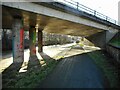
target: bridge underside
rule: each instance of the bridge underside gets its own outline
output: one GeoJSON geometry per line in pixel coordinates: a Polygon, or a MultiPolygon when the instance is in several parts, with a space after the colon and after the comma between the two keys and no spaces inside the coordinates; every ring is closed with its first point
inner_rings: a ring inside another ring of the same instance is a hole
{"type": "Polygon", "coordinates": [[[85,25],[78,23],[77,23],[57,18],[43,15],[36,13],[30,12],[23,10],[9,7],[3,6],[2,7],[2,28],[5,29],[11,29],[13,33],[13,38],[12,36],[13,44],[13,60],[19,61],[23,60],[24,55],[23,50],[24,52],[24,41],[23,43],[24,35],[24,30],[28,30],[29,32],[29,41],[30,55],[35,55],[36,53],[35,42],[36,44],[36,34],[38,34],[38,51],[41,52],[42,52],[42,31],[44,31],[49,33],[53,33],[69,35],[78,36],[83,36],[92,41],[96,44],[98,43],[99,45],[97,46],[103,47],[106,43],[106,31],[108,30],[104,30],[90,26],[85,25]],[[36,33],[36,28],[38,29],[38,33],[36,33]],[[93,39],[97,37],[98,37],[97,39],[93,39]],[[102,46],[101,44],[102,42],[102,46]],[[104,33],[101,33],[102,32],[104,33]],[[99,34],[99,37],[98,36],[99,34]]]}
{"type": "Polygon", "coordinates": [[[50,33],[54,33],[63,34],[77,36],[84,36],[86,37],[94,34],[100,32],[104,31],[103,30],[96,28],[81,24],[75,23],[65,20],[59,19],[54,17],[50,17],[48,16],[42,15],[35,13],[25,11],[18,9],[11,8],[3,6],[2,9],[2,28],[4,29],[6,28],[11,29],[12,27],[13,20],[13,16],[19,15],[19,16],[23,17],[23,21],[25,30],[29,30],[29,27],[32,26],[39,27],[37,28],[41,29],[46,32],[50,33]]]}

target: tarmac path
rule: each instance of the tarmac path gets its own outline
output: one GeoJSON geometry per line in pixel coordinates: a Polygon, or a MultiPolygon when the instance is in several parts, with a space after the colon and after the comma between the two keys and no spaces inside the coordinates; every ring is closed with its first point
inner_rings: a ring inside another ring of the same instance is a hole
{"type": "MultiPolygon", "coordinates": [[[[88,53],[81,53],[83,54],[72,55],[74,56],[67,57],[60,61],[58,65],[56,67],[48,76],[42,83],[41,81],[39,88],[104,88],[105,86],[105,78],[102,72],[94,62],[87,54],[88,53]]],[[[67,53],[73,52],[71,51],[74,49],[70,49],[72,50],[67,53]]]]}

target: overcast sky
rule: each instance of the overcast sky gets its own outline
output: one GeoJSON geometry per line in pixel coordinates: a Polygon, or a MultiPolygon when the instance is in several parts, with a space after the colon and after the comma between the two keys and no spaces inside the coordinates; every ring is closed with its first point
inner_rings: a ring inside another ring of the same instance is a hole
{"type": "Polygon", "coordinates": [[[118,3],[120,0],[73,0],[78,2],[79,2],[79,3],[91,8],[97,11],[103,13],[101,14],[105,14],[105,15],[110,17],[116,20],[118,20],[118,3]]]}

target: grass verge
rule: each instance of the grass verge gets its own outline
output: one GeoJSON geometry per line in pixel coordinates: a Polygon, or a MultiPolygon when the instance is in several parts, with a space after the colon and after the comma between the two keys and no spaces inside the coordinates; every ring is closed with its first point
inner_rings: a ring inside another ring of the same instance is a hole
{"type": "Polygon", "coordinates": [[[110,88],[118,88],[119,86],[118,85],[119,81],[118,72],[119,74],[118,70],[119,71],[117,67],[116,66],[109,63],[109,58],[105,56],[103,52],[101,51],[96,51],[94,52],[88,53],[88,54],[94,61],[103,71],[103,73],[106,75],[104,76],[108,78],[107,79],[110,85],[110,88]]]}
{"type": "Polygon", "coordinates": [[[116,39],[117,40],[113,40],[109,43],[114,46],[120,47],[120,40],[116,39]]]}
{"type": "MultiPolygon", "coordinates": [[[[5,84],[3,88],[36,88],[42,80],[44,80],[49,73],[54,69],[58,62],[59,61],[53,60],[46,60],[49,61],[46,65],[39,67],[40,66],[33,64],[35,65],[31,67],[27,72],[23,73],[18,73],[20,72],[14,73],[15,74],[11,76],[13,77],[11,78],[6,79],[8,83],[3,83],[5,84]]],[[[10,77],[10,75],[7,76],[10,77]]]]}

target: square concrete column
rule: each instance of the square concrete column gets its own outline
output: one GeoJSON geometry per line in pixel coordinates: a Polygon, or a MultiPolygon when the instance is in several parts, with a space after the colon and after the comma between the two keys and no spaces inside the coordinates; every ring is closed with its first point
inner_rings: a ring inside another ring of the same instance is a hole
{"type": "Polygon", "coordinates": [[[33,26],[31,26],[29,30],[29,45],[30,53],[30,57],[32,55],[36,55],[36,45],[35,47],[36,41],[36,28],[33,26]]]}
{"type": "Polygon", "coordinates": [[[13,62],[23,62],[24,60],[24,31],[23,27],[22,18],[18,16],[15,16],[13,21],[12,28],[12,47],[13,51],[12,49],[13,53],[13,62]]]}
{"type": "Polygon", "coordinates": [[[42,30],[38,30],[38,52],[43,52],[43,41],[42,37],[43,35],[42,30]]]}

